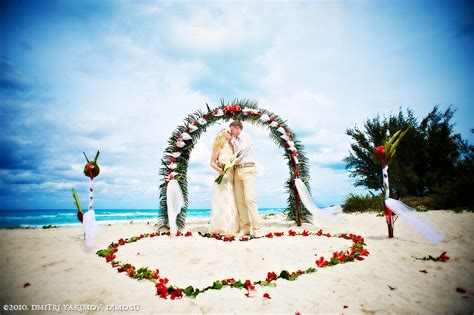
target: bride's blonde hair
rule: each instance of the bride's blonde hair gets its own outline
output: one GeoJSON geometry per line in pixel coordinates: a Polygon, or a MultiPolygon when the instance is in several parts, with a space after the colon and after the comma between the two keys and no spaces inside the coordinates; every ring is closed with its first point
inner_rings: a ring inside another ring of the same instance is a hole
{"type": "Polygon", "coordinates": [[[228,141],[225,137],[225,132],[227,131],[226,129],[222,129],[217,135],[214,141],[213,146],[213,150],[222,150],[228,141]]]}

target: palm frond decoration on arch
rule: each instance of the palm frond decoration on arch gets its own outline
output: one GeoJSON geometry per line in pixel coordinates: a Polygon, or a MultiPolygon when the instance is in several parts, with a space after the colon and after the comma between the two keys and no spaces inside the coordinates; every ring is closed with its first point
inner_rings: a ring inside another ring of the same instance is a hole
{"type": "Polygon", "coordinates": [[[167,208],[167,183],[172,179],[177,180],[182,191],[184,199],[184,205],[177,217],[177,226],[184,229],[188,206],[188,191],[187,172],[190,155],[196,143],[207,128],[218,122],[228,122],[234,120],[238,120],[267,128],[271,138],[283,151],[283,155],[287,162],[289,170],[289,178],[284,184],[288,193],[287,206],[284,212],[288,221],[293,221],[299,226],[304,222],[309,223],[312,215],[302,203],[295,188],[294,179],[301,178],[309,191],[309,164],[304,152],[304,147],[282,118],[268,110],[259,108],[257,102],[237,99],[227,105],[222,99],[220,106],[211,109],[207,103],[205,111],[199,110],[189,115],[184,119],[183,124],[179,125],[172,134],[168,141],[168,146],[165,150],[159,173],[161,177],[160,192],[160,203],[159,220],[160,230],[169,227],[167,208]]]}

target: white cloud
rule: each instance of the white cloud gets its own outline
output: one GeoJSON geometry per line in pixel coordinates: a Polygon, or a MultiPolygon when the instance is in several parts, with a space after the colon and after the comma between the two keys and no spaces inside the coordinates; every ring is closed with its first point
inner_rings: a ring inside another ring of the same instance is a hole
{"type": "MultiPolygon", "coordinates": [[[[346,171],[333,169],[348,153],[350,140],[344,131],[378,112],[391,112],[415,97],[420,100],[430,93],[411,93],[404,82],[388,80],[403,76],[408,66],[391,51],[386,52],[380,45],[383,31],[371,32],[371,21],[360,21],[361,13],[340,2],[269,2],[253,3],[207,2],[196,4],[188,2],[182,3],[120,2],[118,13],[98,21],[91,20],[80,24],[64,22],[61,27],[64,31],[52,37],[53,20],[36,29],[34,34],[45,33],[30,40],[35,43],[34,54],[26,55],[24,68],[32,71],[52,100],[21,104],[31,113],[23,122],[25,127],[34,128],[48,140],[42,152],[49,158],[39,161],[37,173],[11,174],[13,180],[42,179],[44,184],[21,185],[22,191],[42,188],[49,193],[69,194],[67,181],[85,191],[88,183],[82,172],[83,162],[82,151],[92,154],[100,148],[102,173],[97,180],[98,203],[118,207],[157,207],[160,161],[169,136],[184,117],[209,103],[218,104],[218,97],[248,97],[287,120],[291,129],[299,131],[311,163],[311,186],[317,202],[326,205],[340,201],[348,192],[357,191],[346,171]],[[55,170],[55,180],[47,180],[51,157],[61,169],[55,170]],[[387,91],[394,86],[396,92],[387,91]]],[[[254,138],[258,165],[258,204],[284,207],[286,203],[283,185],[289,174],[281,152],[269,138],[266,129],[248,126],[248,130],[254,138]]],[[[188,175],[191,206],[208,207],[214,173],[209,166],[212,142],[220,126],[215,126],[205,133],[192,153],[188,175]]],[[[23,135],[20,131],[9,139],[21,146],[38,146],[34,138],[23,135]]],[[[62,204],[71,205],[69,197],[62,204]]]]}
{"type": "Polygon", "coordinates": [[[271,26],[271,20],[263,18],[265,15],[263,11],[257,10],[260,6],[257,4],[248,5],[241,3],[234,3],[228,2],[225,5],[209,2],[204,5],[200,4],[191,4],[186,6],[182,15],[176,15],[169,17],[169,33],[165,35],[175,48],[185,52],[202,53],[217,53],[221,54],[226,53],[236,53],[240,54],[245,53],[246,49],[252,51],[257,47],[261,46],[263,41],[266,43],[271,35],[269,31],[271,26]]]}

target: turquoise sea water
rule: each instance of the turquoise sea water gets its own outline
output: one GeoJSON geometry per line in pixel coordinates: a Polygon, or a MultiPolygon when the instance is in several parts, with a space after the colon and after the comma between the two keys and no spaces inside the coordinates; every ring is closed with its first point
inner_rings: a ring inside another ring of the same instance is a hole
{"type": "MultiPolygon", "coordinates": [[[[0,228],[35,227],[41,227],[45,225],[56,225],[60,226],[71,225],[81,225],[77,218],[77,210],[73,209],[60,209],[50,210],[40,209],[38,210],[0,210],[0,228]]],[[[144,221],[157,219],[159,210],[157,209],[95,209],[96,219],[99,224],[106,224],[121,221],[139,220],[144,221]]],[[[210,217],[210,209],[188,209],[187,214],[188,217],[210,217]]],[[[260,208],[258,214],[280,213],[284,211],[284,208],[260,208]]]]}

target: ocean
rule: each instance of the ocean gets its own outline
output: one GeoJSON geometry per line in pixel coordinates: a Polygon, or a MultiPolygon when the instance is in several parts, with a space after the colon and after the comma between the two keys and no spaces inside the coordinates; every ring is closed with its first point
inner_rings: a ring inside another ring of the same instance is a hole
{"type": "MultiPolygon", "coordinates": [[[[0,210],[0,228],[25,228],[27,227],[40,228],[46,225],[69,226],[77,226],[81,225],[77,218],[77,209],[62,209],[48,210],[42,209],[40,210],[0,210]]],[[[141,221],[154,220],[158,217],[159,209],[94,209],[96,215],[96,219],[100,225],[112,223],[119,221],[141,221]]],[[[187,213],[187,217],[210,217],[211,209],[188,209],[187,213]]],[[[258,214],[280,213],[284,211],[284,208],[260,208],[258,214]]]]}

